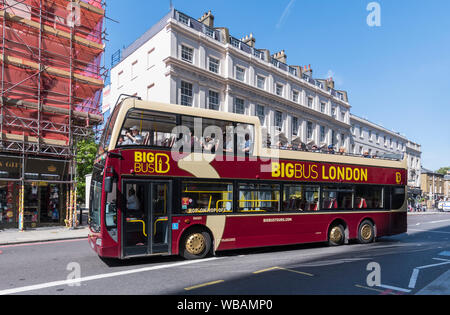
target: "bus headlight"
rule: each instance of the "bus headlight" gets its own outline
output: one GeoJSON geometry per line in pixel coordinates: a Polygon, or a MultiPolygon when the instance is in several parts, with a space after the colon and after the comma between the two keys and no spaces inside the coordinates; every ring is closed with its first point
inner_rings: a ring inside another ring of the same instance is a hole
{"type": "Polygon", "coordinates": [[[98,238],[96,241],[96,245],[100,247],[102,246],[102,239],[98,238]]]}

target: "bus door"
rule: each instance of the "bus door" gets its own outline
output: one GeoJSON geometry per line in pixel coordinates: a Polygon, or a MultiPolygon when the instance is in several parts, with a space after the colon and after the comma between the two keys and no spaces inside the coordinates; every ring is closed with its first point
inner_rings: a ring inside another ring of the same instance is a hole
{"type": "Polygon", "coordinates": [[[122,232],[123,256],[126,257],[170,253],[169,248],[171,233],[170,234],[169,224],[171,213],[171,199],[172,183],[167,181],[127,182],[124,187],[125,202],[123,216],[123,234],[122,232]]]}
{"type": "Polygon", "coordinates": [[[149,218],[148,222],[152,237],[149,246],[149,254],[160,254],[165,253],[169,254],[169,247],[171,235],[169,226],[172,204],[171,205],[172,187],[171,182],[154,182],[149,185],[151,201],[149,218]]]}

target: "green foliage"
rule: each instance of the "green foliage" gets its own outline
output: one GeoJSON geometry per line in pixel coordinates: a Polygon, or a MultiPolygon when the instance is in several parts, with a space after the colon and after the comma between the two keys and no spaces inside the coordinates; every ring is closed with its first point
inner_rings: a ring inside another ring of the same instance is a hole
{"type": "Polygon", "coordinates": [[[77,163],[77,196],[78,201],[83,203],[85,198],[86,184],[85,179],[86,175],[91,174],[93,170],[94,161],[98,150],[98,144],[96,144],[94,137],[78,140],[76,145],[77,149],[76,161],[77,163]]]}
{"type": "Polygon", "coordinates": [[[443,175],[447,175],[447,171],[450,171],[450,167],[443,167],[441,168],[436,172],[443,175]]]}

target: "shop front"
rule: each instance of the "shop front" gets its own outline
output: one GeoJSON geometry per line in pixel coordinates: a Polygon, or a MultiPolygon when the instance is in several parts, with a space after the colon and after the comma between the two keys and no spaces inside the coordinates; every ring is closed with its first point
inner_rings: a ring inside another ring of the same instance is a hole
{"type": "Polygon", "coordinates": [[[71,189],[69,169],[70,171],[70,161],[32,157],[24,159],[12,156],[2,155],[0,158],[0,228],[16,228],[19,226],[20,198],[21,189],[23,183],[23,222],[25,228],[30,228],[65,224],[64,223],[66,212],[67,192],[71,189]]]}

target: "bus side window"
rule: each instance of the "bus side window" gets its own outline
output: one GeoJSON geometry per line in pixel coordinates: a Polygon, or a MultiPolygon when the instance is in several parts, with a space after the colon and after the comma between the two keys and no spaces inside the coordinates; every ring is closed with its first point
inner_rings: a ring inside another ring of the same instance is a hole
{"type": "Polygon", "coordinates": [[[279,212],[280,200],[280,185],[244,183],[239,184],[239,201],[238,199],[239,212],[246,212],[250,213],[255,212],[279,212]]]}
{"type": "Polygon", "coordinates": [[[284,185],[284,200],[283,204],[282,211],[306,211],[306,200],[305,196],[304,187],[300,185],[284,185]]]}
{"type": "Polygon", "coordinates": [[[393,187],[392,190],[392,197],[391,195],[392,203],[392,210],[399,210],[403,205],[405,201],[406,196],[405,189],[404,187],[393,187]]]}
{"type": "Polygon", "coordinates": [[[185,128],[183,136],[183,146],[185,146],[184,151],[220,155],[233,153],[234,147],[233,126],[231,122],[220,120],[186,116],[182,116],[182,124],[185,128]],[[189,131],[189,135],[185,133],[189,131]]]}
{"type": "Polygon", "coordinates": [[[383,200],[383,188],[378,186],[360,185],[362,186],[356,186],[355,191],[355,202],[354,209],[384,209],[383,200]]]}
{"type": "Polygon", "coordinates": [[[228,213],[232,212],[233,196],[233,183],[201,182],[182,182],[181,199],[181,214],[209,214],[213,213],[215,214],[228,213]]]}
{"type": "Polygon", "coordinates": [[[305,186],[306,211],[318,211],[319,207],[319,187],[313,186],[305,186]]]}

